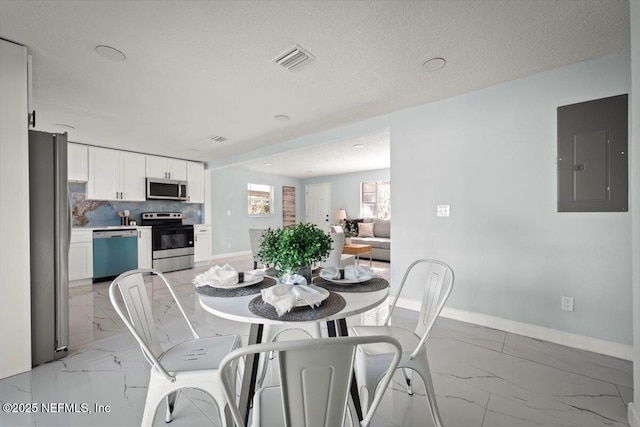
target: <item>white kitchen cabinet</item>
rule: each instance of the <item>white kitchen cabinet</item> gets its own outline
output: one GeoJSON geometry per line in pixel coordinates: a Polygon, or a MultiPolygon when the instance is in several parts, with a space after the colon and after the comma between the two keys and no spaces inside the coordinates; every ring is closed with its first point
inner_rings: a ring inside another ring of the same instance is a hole
{"type": "Polygon", "coordinates": [[[69,267],[68,272],[69,286],[76,286],[84,284],[88,284],[92,282],[93,272],[93,233],[91,229],[72,229],[69,253],[69,267]]]}
{"type": "Polygon", "coordinates": [[[183,160],[157,156],[147,155],[146,158],[146,176],[152,178],[169,179],[174,180],[187,181],[187,162],[183,160]]]}
{"type": "Polygon", "coordinates": [[[101,200],[145,201],[145,155],[141,154],[96,147],[88,147],[89,167],[88,166],[89,176],[87,188],[87,199],[101,200]]]}
{"type": "Polygon", "coordinates": [[[204,164],[199,162],[186,162],[187,170],[187,202],[192,203],[204,203],[204,164]]]}
{"type": "Polygon", "coordinates": [[[68,176],[68,180],[72,182],[88,182],[88,147],[84,145],[72,143],[68,143],[67,150],[68,176]]]}
{"type": "Polygon", "coordinates": [[[211,256],[212,246],[211,225],[205,225],[194,225],[194,262],[210,261],[211,256]]]}
{"type": "Polygon", "coordinates": [[[152,235],[151,228],[138,228],[138,269],[147,269],[152,268],[152,235]]]}

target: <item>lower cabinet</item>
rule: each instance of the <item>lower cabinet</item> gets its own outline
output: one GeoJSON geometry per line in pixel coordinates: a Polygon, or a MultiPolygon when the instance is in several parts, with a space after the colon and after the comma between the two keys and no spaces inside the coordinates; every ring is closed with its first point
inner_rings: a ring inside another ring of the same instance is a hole
{"type": "Polygon", "coordinates": [[[212,246],[211,225],[194,225],[194,262],[210,261],[211,256],[212,246]]]}
{"type": "Polygon", "coordinates": [[[152,268],[152,235],[151,228],[138,228],[138,269],[147,269],[152,268]]]}
{"type": "Polygon", "coordinates": [[[69,269],[68,273],[70,286],[74,286],[91,283],[93,275],[93,230],[73,229],[71,234],[71,238],[69,252],[69,269]]]}

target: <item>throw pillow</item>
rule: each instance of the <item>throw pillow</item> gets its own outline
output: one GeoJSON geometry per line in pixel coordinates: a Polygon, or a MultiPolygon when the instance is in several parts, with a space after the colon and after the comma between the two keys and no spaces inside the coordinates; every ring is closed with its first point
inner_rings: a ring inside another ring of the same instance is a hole
{"type": "Polygon", "coordinates": [[[358,237],[374,237],[373,230],[374,223],[358,223],[358,237]]]}

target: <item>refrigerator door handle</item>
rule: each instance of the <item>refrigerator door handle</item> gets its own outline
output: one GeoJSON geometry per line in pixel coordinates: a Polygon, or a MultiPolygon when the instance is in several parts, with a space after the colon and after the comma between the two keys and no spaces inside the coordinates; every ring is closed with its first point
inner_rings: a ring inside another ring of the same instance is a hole
{"type": "Polygon", "coordinates": [[[56,255],[58,268],[56,274],[56,332],[55,348],[56,352],[66,350],[68,346],[68,264],[70,244],[70,218],[69,193],[67,177],[67,147],[66,134],[54,136],[56,163],[55,185],[56,189],[55,201],[56,217],[55,224],[57,240],[56,255]]]}

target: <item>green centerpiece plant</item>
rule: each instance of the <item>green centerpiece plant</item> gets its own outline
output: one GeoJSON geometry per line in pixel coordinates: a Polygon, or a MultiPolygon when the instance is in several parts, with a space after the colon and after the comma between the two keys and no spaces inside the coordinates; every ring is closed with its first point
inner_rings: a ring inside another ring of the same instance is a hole
{"type": "Polygon", "coordinates": [[[298,274],[305,276],[309,285],[311,281],[310,273],[311,267],[327,259],[331,251],[332,243],[331,237],[314,224],[308,223],[301,223],[287,228],[266,229],[261,238],[257,258],[266,265],[276,268],[278,276],[298,274]]]}

